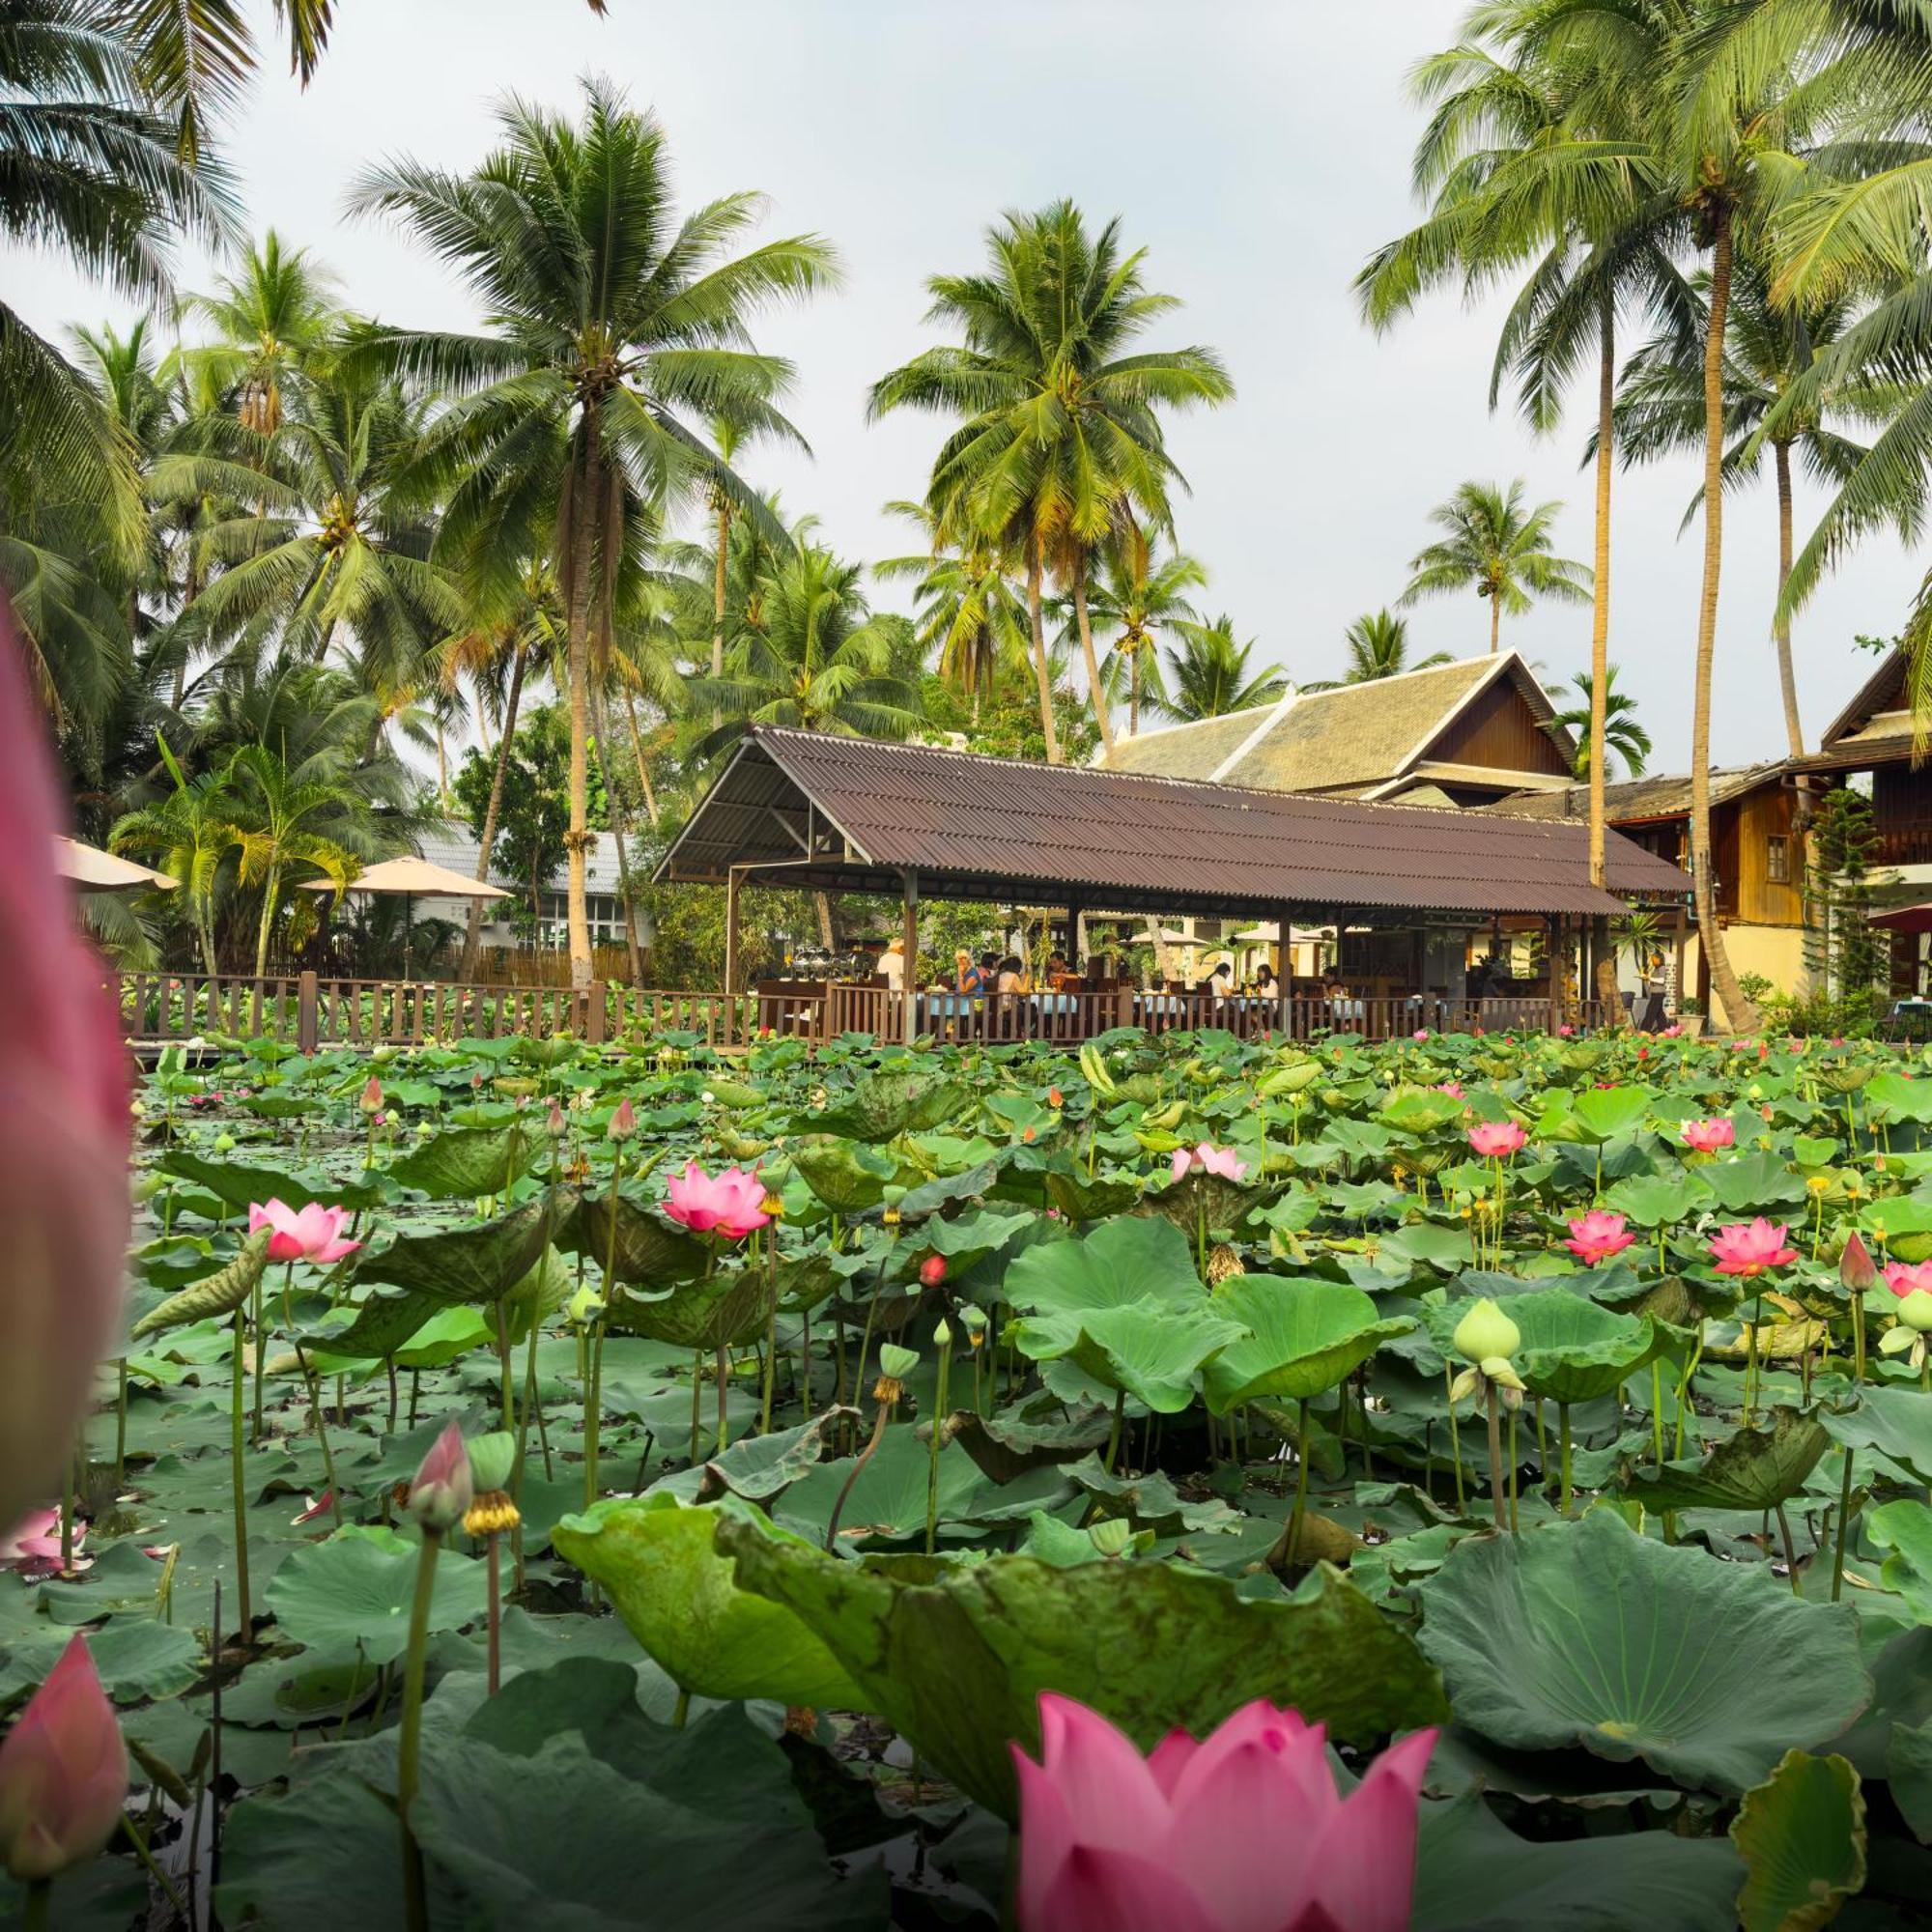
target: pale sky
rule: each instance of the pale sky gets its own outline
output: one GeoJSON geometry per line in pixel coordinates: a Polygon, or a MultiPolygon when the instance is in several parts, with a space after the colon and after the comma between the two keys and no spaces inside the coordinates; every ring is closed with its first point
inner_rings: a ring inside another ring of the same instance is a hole
{"type": "MultiPolygon", "coordinates": [[[[1471,315],[1445,294],[1382,341],[1358,322],[1350,280],[1369,249],[1412,222],[1406,169],[1419,116],[1404,94],[1408,65],[1453,40],[1462,0],[1361,0],[1342,8],[1255,0],[612,0],[602,21],[580,0],[342,0],[335,39],[313,88],[299,92],[274,53],[226,137],[253,224],[310,246],[339,273],[351,305],[402,325],[473,322],[455,280],[395,231],[342,219],[345,187],[364,161],[395,154],[460,170],[492,143],[491,103],[509,88],[567,107],[581,73],[607,72],[665,120],[685,201],[753,187],[771,196],[766,235],[817,231],[842,253],[845,289],[760,326],[759,343],[799,365],[792,411],[815,458],[753,454],[747,469],[848,554],[869,558],[908,548],[884,500],[919,495],[942,426],[911,413],[867,427],[863,403],[868,383],[935,337],[922,323],[925,275],[979,266],[983,227],[1002,211],[1071,194],[1095,222],[1119,213],[1154,286],[1187,301],[1153,339],[1211,343],[1232,367],[1237,398],[1217,412],[1175,420],[1170,444],[1193,487],[1177,510],[1180,540],[1211,572],[1206,599],[1299,680],[1335,674],[1348,621],[1400,594],[1432,507],[1463,479],[1525,477],[1535,497],[1564,498],[1558,549],[1587,561],[1592,538],[1580,416],[1558,440],[1540,443],[1485,399],[1499,305],[1471,315]]],[[[1676,532],[1697,473],[1683,462],[1617,479],[1611,654],[1659,745],[1654,770],[1685,766],[1700,538],[1676,532]]],[[[1768,628],[1775,568],[1774,505],[1767,486],[1729,498],[1713,745],[1719,763],[1779,755],[1784,745],[1768,628]]],[[[1798,624],[1801,694],[1810,742],[1870,668],[1852,637],[1895,632],[1920,572],[1892,543],[1871,543],[1828,584],[1798,624]]],[[[128,314],[58,261],[5,256],[11,297],[39,327],[128,314]]],[[[1552,606],[1504,629],[1552,682],[1587,664],[1589,610],[1552,606]]],[[[1472,595],[1422,604],[1411,615],[1416,654],[1484,650],[1488,609],[1472,595]]],[[[209,265],[189,259],[183,280],[201,286],[209,265]]]]}

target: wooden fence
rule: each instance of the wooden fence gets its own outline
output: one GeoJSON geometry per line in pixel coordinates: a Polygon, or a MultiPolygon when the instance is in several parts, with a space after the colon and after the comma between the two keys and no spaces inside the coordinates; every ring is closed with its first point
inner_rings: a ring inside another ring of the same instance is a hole
{"type": "MultiPolygon", "coordinates": [[[[340,1047],[443,1044],[509,1036],[576,1036],[591,1045],[679,1031],[715,1047],[742,1046],[754,1037],[796,1037],[817,1045],[848,1034],[902,1041],[906,1012],[904,997],[880,986],[838,982],[780,981],[736,996],[593,983],[586,989],[326,978],[310,973],[264,977],[140,972],[121,976],[118,992],[124,1032],[138,1046],[166,1045],[213,1036],[280,1038],[306,1052],[340,1047]]],[[[1197,992],[1145,993],[1123,986],[1113,990],[982,997],[929,993],[918,996],[917,1032],[939,1040],[990,1043],[1035,1040],[1071,1046],[1122,1026],[1155,1034],[1215,1026],[1244,1037],[1305,1039],[1347,1034],[1377,1040],[1440,1033],[1549,1032],[1552,1009],[1543,1000],[1293,999],[1284,1012],[1278,1001],[1197,992]]],[[[1579,1030],[1604,1023],[1594,1005],[1576,1020],[1579,1030]]]]}

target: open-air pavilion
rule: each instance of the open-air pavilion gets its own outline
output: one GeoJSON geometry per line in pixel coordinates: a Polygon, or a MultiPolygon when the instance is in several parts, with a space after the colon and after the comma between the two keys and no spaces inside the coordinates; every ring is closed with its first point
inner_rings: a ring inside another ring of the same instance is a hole
{"type": "Polygon", "coordinates": [[[898,991],[882,982],[771,982],[758,986],[760,1025],[814,1038],[859,1030],[883,1037],[1086,1038],[1119,1025],[1266,1028],[1297,1038],[1340,1029],[1363,1034],[1541,1027],[1602,1016],[1567,1004],[1559,966],[1579,935],[1603,945],[1606,922],[1635,903],[1683,909],[1692,883],[1679,867],[1612,832],[1606,836],[1605,889],[1589,883],[1587,826],[1240,788],[1098,769],[1005,760],[929,747],[757,726],[749,732],[659,866],[657,882],[719,885],[726,890],[726,992],[739,988],[741,891],[748,882],[901,898],[904,968],[898,991]],[[920,961],[919,911],[928,898],[1065,907],[1069,934],[1085,913],[1228,918],[1406,935],[1389,955],[1408,962],[1401,982],[1350,987],[1347,1000],[1283,973],[1273,996],[1240,999],[1171,985],[1136,987],[1096,969],[1065,990],[972,999],[945,990],[952,962],[920,961]],[[1496,947],[1506,929],[1534,929],[1551,961],[1547,991],[1535,999],[1489,996],[1469,984],[1468,953],[1486,928],[1496,947]]]}

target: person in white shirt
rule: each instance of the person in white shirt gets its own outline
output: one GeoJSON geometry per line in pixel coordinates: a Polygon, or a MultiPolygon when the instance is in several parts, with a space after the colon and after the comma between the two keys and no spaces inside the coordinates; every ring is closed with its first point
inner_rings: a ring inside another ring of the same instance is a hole
{"type": "Polygon", "coordinates": [[[879,973],[886,979],[889,991],[896,993],[903,990],[905,963],[902,939],[895,938],[889,943],[878,963],[879,973]]]}

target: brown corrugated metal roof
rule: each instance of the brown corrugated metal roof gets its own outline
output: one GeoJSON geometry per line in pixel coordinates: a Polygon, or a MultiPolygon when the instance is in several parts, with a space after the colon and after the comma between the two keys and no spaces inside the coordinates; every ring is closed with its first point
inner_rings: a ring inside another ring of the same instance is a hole
{"type": "MultiPolygon", "coordinates": [[[[1658,775],[1609,783],[1605,788],[1606,817],[1611,825],[1670,819],[1688,814],[1691,808],[1691,781],[1689,775],[1658,775]]],[[[1548,791],[1517,795],[1477,808],[1487,814],[1524,818],[1583,820],[1588,816],[1588,784],[1577,784],[1548,791]]],[[[1712,806],[1716,808],[1765,784],[1776,781],[1785,768],[1782,762],[1769,762],[1748,767],[1714,769],[1710,774],[1712,806]]]]}
{"type": "MultiPolygon", "coordinates": [[[[1256,912],[1292,907],[1601,915],[1621,910],[1617,900],[1588,885],[1586,827],[1253,790],[1100,770],[1001,759],[927,747],[755,726],[688,823],[656,874],[660,881],[722,881],[730,866],[772,867],[772,881],[850,890],[890,889],[899,868],[917,868],[927,896],[1007,897],[1018,890],[1061,889],[1112,908],[1256,912]]],[[[1687,874],[1614,834],[1607,853],[1610,889],[1626,895],[1677,896],[1690,890],[1687,874]]]]}

